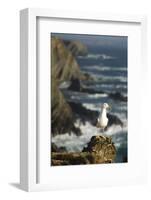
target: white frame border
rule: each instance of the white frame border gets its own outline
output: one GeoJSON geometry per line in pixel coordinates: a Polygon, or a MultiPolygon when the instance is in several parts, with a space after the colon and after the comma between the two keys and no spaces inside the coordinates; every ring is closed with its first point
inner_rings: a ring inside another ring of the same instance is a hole
{"type": "Polygon", "coordinates": [[[36,17],[46,17],[79,20],[104,21],[126,23],[140,23],[141,25],[142,42],[143,46],[142,62],[142,66],[147,66],[147,60],[146,56],[147,46],[147,31],[146,29],[147,25],[147,21],[146,16],[125,15],[118,15],[82,12],[81,13],[72,11],[57,11],[46,9],[39,9],[32,8],[28,9],[20,10],[20,184],[21,188],[27,191],[31,191],[48,190],[53,189],[53,186],[48,184],[38,184],[36,179],[37,175],[37,164],[36,153],[38,150],[37,145],[37,127],[36,123],[37,119],[37,92],[36,84],[37,86],[36,54],[36,17]]]}

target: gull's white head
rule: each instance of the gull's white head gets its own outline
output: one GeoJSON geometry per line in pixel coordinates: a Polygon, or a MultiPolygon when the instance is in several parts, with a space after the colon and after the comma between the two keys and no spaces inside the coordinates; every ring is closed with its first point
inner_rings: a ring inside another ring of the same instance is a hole
{"type": "Polygon", "coordinates": [[[111,109],[111,108],[107,103],[103,103],[101,106],[102,110],[103,108],[106,109],[111,109]]]}

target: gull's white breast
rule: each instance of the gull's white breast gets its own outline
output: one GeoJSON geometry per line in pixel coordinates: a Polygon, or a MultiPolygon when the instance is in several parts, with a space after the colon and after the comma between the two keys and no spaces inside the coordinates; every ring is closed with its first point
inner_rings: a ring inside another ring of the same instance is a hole
{"type": "Polygon", "coordinates": [[[108,123],[108,119],[106,115],[106,109],[103,109],[101,113],[100,114],[100,115],[98,119],[98,126],[101,128],[105,128],[106,127],[108,123]]]}
{"type": "Polygon", "coordinates": [[[108,122],[108,118],[106,117],[102,117],[98,119],[98,122],[101,128],[105,128],[107,126],[108,122]]]}

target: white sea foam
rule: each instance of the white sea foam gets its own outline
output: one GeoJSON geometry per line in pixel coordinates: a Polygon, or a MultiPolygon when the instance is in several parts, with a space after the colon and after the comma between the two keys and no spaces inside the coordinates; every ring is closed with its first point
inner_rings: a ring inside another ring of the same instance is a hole
{"type": "Polygon", "coordinates": [[[86,108],[90,110],[97,111],[98,111],[98,107],[97,104],[83,103],[82,105],[86,108]]]}
{"type": "Polygon", "coordinates": [[[100,59],[105,60],[112,59],[116,59],[116,57],[111,56],[104,54],[89,54],[86,56],[78,56],[79,58],[86,59],[100,59]]]}
{"type": "MultiPolygon", "coordinates": [[[[54,137],[52,137],[52,142],[54,142],[58,147],[62,147],[62,146],[66,147],[67,151],[72,152],[81,151],[85,145],[89,142],[91,137],[95,135],[100,135],[113,136],[119,133],[121,134],[126,131],[127,131],[127,127],[126,126],[122,128],[119,126],[112,125],[114,126],[112,126],[105,132],[104,133],[99,130],[101,129],[99,129],[94,126],[93,126],[88,122],[85,123],[85,125],[81,124],[78,120],[75,124],[75,126],[79,127],[81,130],[83,134],[81,136],[77,136],[74,134],[73,133],[71,134],[65,133],[67,134],[58,135],[54,137]]],[[[117,146],[121,144],[118,144],[118,140],[115,144],[117,146]]]]}
{"type": "Polygon", "coordinates": [[[100,71],[127,71],[127,68],[125,67],[115,67],[105,66],[97,65],[94,65],[90,66],[83,66],[80,68],[88,70],[92,69],[93,70],[94,69],[100,71]]]}
{"type": "Polygon", "coordinates": [[[102,98],[106,98],[108,95],[104,93],[99,94],[99,93],[92,94],[82,93],[76,94],[78,93],[71,91],[73,92],[70,92],[69,100],[70,98],[70,100],[74,100],[75,101],[76,100],[80,102],[84,100],[85,99],[87,100],[90,99],[88,100],[93,99],[102,98]]]}
{"type": "Polygon", "coordinates": [[[127,87],[127,85],[122,85],[110,84],[106,83],[108,84],[99,83],[101,84],[95,84],[95,88],[104,88],[104,87],[108,89],[121,89],[119,88],[126,89],[127,87]]]}
{"type": "Polygon", "coordinates": [[[103,97],[107,97],[108,95],[104,93],[100,94],[98,93],[94,93],[96,94],[88,94],[87,96],[90,98],[96,98],[103,97]]]}
{"type": "Polygon", "coordinates": [[[66,81],[62,82],[59,86],[59,89],[64,89],[68,88],[71,84],[71,81],[66,81]]]}
{"type": "MultiPolygon", "coordinates": [[[[118,76],[114,76],[104,75],[98,72],[98,73],[92,70],[90,70],[92,71],[88,73],[91,73],[91,77],[96,81],[100,80],[103,81],[109,81],[107,82],[114,81],[127,82],[127,77],[121,76],[116,75],[118,76]]],[[[82,71],[87,73],[87,70],[83,68],[82,71]]]]}
{"type": "Polygon", "coordinates": [[[100,75],[94,75],[97,77],[101,80],[106,81],[114,81],[112,80],[116,81],[114,80],[122,82],[127,82],[127,77],[119,76],[114,76],[110,77],[112,76],[100,75]]]}

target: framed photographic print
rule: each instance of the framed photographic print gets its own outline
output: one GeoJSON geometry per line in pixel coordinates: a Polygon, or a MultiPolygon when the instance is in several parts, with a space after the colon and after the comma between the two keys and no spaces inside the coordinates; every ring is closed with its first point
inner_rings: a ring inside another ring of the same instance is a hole
{"type": "Polygon", "coordinates": [[[82,13],[59,11],[59,12],[46,9],[25,9],[20,12],[20,36],[21,51],[20,56],[21,65],[20,72],[20,103],[21,118],[20,123],[20,181],[22,189],[29,191],[48,190],[70,188],[93,187],[142,183],[146,181],[147,174],[146,169],[146,154],[144,126],[141,118],[143,99],[143,92],[145,83],[146,57],[146,16],[132,16],[114,15],[94,13],[82,13]]]}

